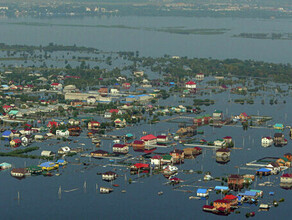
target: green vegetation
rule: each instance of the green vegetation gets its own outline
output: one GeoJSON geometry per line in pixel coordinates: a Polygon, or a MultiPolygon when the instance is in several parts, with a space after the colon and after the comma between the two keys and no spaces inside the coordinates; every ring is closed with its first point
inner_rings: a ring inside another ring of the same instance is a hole
{"type": "Polygon", "coordinates": [[[40,159],[48,159],[48,158],[43,156],[29,155],[25,153],[27,153],[38,150],[40,148],[38,147],[30,147],[23,149],[19,149],[9,152],[0,152],[0,156],[5,157],[18,157],[23,158],[40,159]]]}

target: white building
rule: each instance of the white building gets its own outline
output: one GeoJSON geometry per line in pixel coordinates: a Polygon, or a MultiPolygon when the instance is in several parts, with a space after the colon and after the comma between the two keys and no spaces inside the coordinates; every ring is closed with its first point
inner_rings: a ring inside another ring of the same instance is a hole
{"type": "Polygon", "coordinates": [[[261,140],[261,142],[262,146],[267,147],[272,145],[273,143],[273,138],[269,137],[263,137],[261,140]]]}
{"type": "Polygon", "coordinates": [[[67,130],[56,130],[56,136],[59,137],[69,137],[69,131],[67,130]]]}

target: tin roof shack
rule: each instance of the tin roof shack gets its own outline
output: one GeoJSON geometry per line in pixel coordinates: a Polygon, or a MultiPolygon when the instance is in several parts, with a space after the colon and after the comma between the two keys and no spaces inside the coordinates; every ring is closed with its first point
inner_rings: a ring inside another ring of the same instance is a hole
{"type": "Polygon", "coordinates": [[[140,138],[145,144],[147,146],[152,145],[156,145],[157,143],[157,137],[151,134],[144,136],[140,138]]]}
{"type": "Polygon", "coordinates": [[[96,121],[92,121],[88,122],[88,130],[94,131],[98,131],[100,128],[100,122],[96,121]]]}
{"type": "Polygon", "coordinates": [[[174,150],[170,152],[171,157],[172,155],[172,160],[173,164],[177,164],[184,163],[184,152],[183,150],[175,149],[174,150]]]}
{"type": "Polygon", "coordinates": [[[282,146],[287,144],[287,140],[284,138],[284,134],[282,133],[275,133],[274,136],[274,145],[277,146],[282,146]]]}
{"type": "Polygon", "coordinates": [[[283,183],[291,183],[292,185],[292,174],[290,173],[285,173],[287,174],[283,174],[280,178],[280,182],[283,183]]]}
{"type": "Polygon", "coordinates": [[[271,170],[266,168],[261,168],[256,171],[256,175],[262,176],[266,176],[271,175],[271,170]]]}
{"type": "Polygon", "coordinates": [[[102,176],[102,180],[107,181],[112,181],[116,179],[118,175],[114,172],[110,171],[103,173],[102,176]]]}
{"type": "Polygon", "coordinates": [[[229,176],[228,179],[228,186],[229,188],[234,190],[236,191],[242,189],[244,186],[244,180],[243,176],[235,174],[233,174],[229,176]]]}
{"type": "Polygon", "coordinates": [[[123,144],[114,144],[113,147],[113,151],[114,153],[123,154],[127,154],[129,151],[129,147],[127,145],[123,144]]]}
{"type": "Polygon", "coordinates": [[[145,149],[145,145],[144,141],[136,140],[132,143],[133,150],[136,151],[144,151],[145,149]]]}
{"type": "Polygon", "coordinates": [[[98,150],[94,151],[90,153],[91,157],[108,157],[109,156],[109,152],[101,150],[98,150]]]}
{"type": "Polygon", "coordinates": [[[198,197],[208,197],[209,195],[209,191],[206,189],[199,188],[198,190],[197,188],[197,192],[196,192],[198,197]]]}
{"type": "Polygon", "coordinates": [[[216,209],[216,210],[225,212],[229,213],[231,208],[231,204],[230,201],[221,199],[217,199],[219,200],[215,200],[213,203],[213,205],[216,209]]]}
{"type": "Polygon", "coordinates": [[[233,195],[229,194],[231,195],[227,195],[222,199],[225,200],[230,201],[230,205],[233,206],[237,206],[238,202],[238,197],[234,195],[233,195]]]}

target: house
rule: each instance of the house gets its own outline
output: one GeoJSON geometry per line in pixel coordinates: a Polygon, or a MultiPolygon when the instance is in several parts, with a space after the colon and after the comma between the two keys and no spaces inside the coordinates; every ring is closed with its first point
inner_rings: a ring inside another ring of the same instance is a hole
{"type": "Polygon", "coordinates": [[[169,164],[173,162],[173,159],[171,155],[167,154],[166,154],[162,156],[162,163],[165,164],[169,164]]]}
{"type": "Polygon", "coordinates": [[[98,131],[100,127],[100,122],[96,121],[91,121],[89,122],[88,123],[88,130],[98,131]]]}
{"type": "Polygon", "coordinates": [[[161,167],[162,163],[162,157],[160,155],[157,155],[153,156],[151,159],[150,157],[151,165],[161,167]]]}
{"type": "Polygon", "coordinates": [[[109,111],[105,112],[104,117],[107,118],[111,118],[113,114],[114,116],[114,114],[117,115],[122,115],[123,113],[121,110],[117,109],[110,109],[109,111]]]}
{"type": "Polygon", "coordinates": [[[203,118],[200,116],[198,116],[193,119],[193,124],[198,125],[196,126],[201,126],[203,123],[203,118]]]}
{"type": "Polygon", "coordinates": [[[196,80],[200,81],[204,80],[205,75],[202,73],[197,73],[195,77],[196,79],[196,80]]]}
{"type": "Polygon", "coordinates": [[[196,152],[195,154],[196,150],[193,148],[185,148],[183,149],[185,158],[192,158],[194,154],[195,156],[196,152]]]}
{"type": "Polygon", "coordinates": [[[290,173],[285,173],[287,174],[283,174],[280,178],[280,182],[283,183],[292,183],[292,174],[290,173]]]}
{"type": "Polygon", "coordinates": [[[284,167],[290,167],[291,163],[286,157],[284,157],[277,159],[276,162],[279,166],[284,167]]]}
{"type": "Polygon", "coordinates": [[[284,134],[282,133],[275,133],[274,136],[274,145],[277,146],[281,146],[287,144],[287,140],[284,138],[284,134]]]}
{"type": "Polygon", "coordinates": [[[273,143],[273,139],[272,138],[267,136],[268,137],[263,137],[261,140],[261,144],[263,147],[267,147],[272,145],[273,143]]]}
{"type": "Polygon", "coordinates": [[[0,170],[10,169],[12,166],[11,164],[4,162],[0,164],[0,170]]]}
{"type": "Polygon", "coordinates": [[[29,173],[32,175],[38,175],[42,173],[42,168],[38,166],[34,165],[27,167],[28,174],[29,173]]]}
{"type": "Polygon", "coordinates": [[[236,191],[239,190],[243,188],[244,179],[243,176],[235,174],[231,174],[233,175],[228,176],[228,186],[231,190],[232,189],[236,191]]]}
{"type": "Polygon", "coordinates": [[[219,148],[221,149],[217,149],[216,152],[216,157],[230,157],[230,150],[227,148],[219,148]]]}
{"type": "Polygon", "coordinates": [[[230,136],[226,136],[224,137],[223,138],[223,139],[227,145],[232,144],[232,137],[230,136]]]}
{"type": "Polygon", "coordinates": [[[126,126],[127,124],[125,119],[123,118],[117,118],[115,121],[114,119],[115,127],[120,127],[121,128],[126,126]]]}
{"type": "Polygon", "coordinates": [[[241,121],[245,121],[249,119],[250,118],[247,114],[247,113],[244,112],[242,113],[238,116],[241,121]]]}
{"type": "Polygon", "coordinates": [[[180,128],[176,133],[177,134],[181,137],[186,136],[191,137],[197,134],[197,127],[195,126],[189,126],[185,128],[184,127],[180,128]]]}
{"type": "Polygon", "coordinates": [[[110,171],[107,172],[103,173],[102,174],[102,180],[108,181],[112,181],[116,179],[118,175],[114,172],[110,171]]]}
{"type": "Polygon", "coordinates": [[[106,97],[108,94],[108,88],[104,87],[103,87],[99,89],[98,92],[102,97],[106,97]]]}
{"type": "Polygon", "coordinates": [[[51,87],[52,90],[61,91],[63,87],[62,84],[58,83],[53,83],[52,82],[51,87]]]}
{"type": "Polygon", "coordinates": [[[229,191],[229,188],[226,186],[215,186],[214,190],[217,191],[229,191]]]}
{"type": "Polygon", "coordinates": [[[80,123],[80,121],[73,118],[71,118],[68,120],[68,124],[70,124],[72,126],[78,126],[80,123]]]}
{"type": "Polygon", "coordinates": [[[63,166],[67,164],[68,162],[63,159],[58,159],[56,162],[56,164],[60,165],[58,166],[63,166]]]}
{"type": "Polygon", "coordinates": [[[127,145],[123,144],[114,144],[113,147],[113,152],[116,153],[123,154],[127,154],[129,151],[129,147],[127,145]]]}
{"type": "Polygon", "coordinates": [[[218,139],[214,141],[214,145],[218,147],[222,147],[226,146],[226,143],[224,139],[218,139]]]}
{"type": "Polygon", "coordinates": [[[213,118],[212,116],[213,120],[222,120],[223,118],[223,112],[220,110],[215,110],[213,113],[213,118]]]}
{"type": "Polygon", "coordinates": [[[110,88],[110,93],[113,95],[119,94],[119,90],[114,88],[112,88],[111,90],[110,88]]]}
{"type": "Polygon", "coordinates": [[[122,86],[124,89],[130,89],[131,85],[132,84],[125,82],[127,83],[123,83],[122,86]]]}
{"type": "Polygon", "coordinates": [[[39,165],[38,166],[42,168],[43,171],[50,171],[56,169],[60,168],[59,167],[59,165],[54,162],[48,161],[49,162],[45,162],[39,165]]]}
{"type": "Polygon", "coordinates": [[[185,157],[184,152],[183,150],[175,149],[169,153],[172,157],[172,162],[175,164],[179,163],[183,163],[184,161],[184,155],[185,157]]]}
{"type": "Polygon", "coordinates": [[[135,77],[143,77],[144,75],[144,71],[134,71],[133,73],[135,77]]]}
{"type": "Polygon", "coordinates": [[[135,164],[130,167],[130,171],[135,172],[146,171],[150,169],[150,165],[149,164],[141,163],[137,163],[135,164]]]}
{"type": "Polygon", "coordinates": [[[266,168],[261,168],[256,171],[256,175],[265,176],[271,175],[271,170],[266,168]]]}
{"type": "Polygon", "coordinates": [[[213,203],[213,205],[217,210],[221,210],[222,208],[226,210],[230,210],[231,206],[231,205],[230,201],[221,199],[217,199],[219,200],[215,200],[213,203]]]}
{"type": "Polygon", "coordinates": [[[271,170],[271,174],[275,174],[274,175],[278,174],[281,170],[281,168],[279,164],[275,162],[273,162],[269,163],[266,167],[266,168],[271,170]]]}
{"type": "Polygon", "coordinates": [[[62,147],[58,150],[58,154],[63,155],[70,153],[71,149],[67,146],[63,147],[62,147]]]}
{"type": "Polygon", "coordinates": [[[56,130],[56,136],[59,137],[69,137],[69,133],[70,135],[69,130],[56,130]]]}
{"type": "Polygon", "coordinates": [[[88,96],[86,99],[87,104],[90,105],[97,103],[96,102],[96,97],[94,96],[88,96]]]}
{"type": "Polygon", "coordinates": [[[41,152],[41,156],[46,157],[54,157],[55,155],[56,154],[51,151],[44,150],[41,152]]]}
{"type": "Polygon", "coordinates": [[[11,173],[11,176],[15,177],[20,178],[24,177],[29,174],[27,170],[27,168],[13,168],[10,173],[11,173]]]}
{"type": "Polygon", "coordinates": [[[209,191],[206,189],[201,188],[197,189],[197,193],[196,191],[198,197],[208,197],[209,195],[209,191]]]}
{"type": "Polygon", "coordinates": [[[92,157],[105,157],[109,156],[109,153],[106,151],[101,150],[97,150],[90,153],[91,158],[92,157]]]}
{"type": "Polygon", "coordinates": [[[79,126],[76,126],[68,128],[69,134],[69,136],[79,136],[82,131],[82,130],[79,126]]]}
{"type": "Polygon", "coordinates": [[[8,113],[13,107],[9,105],[6,105],[2,106],[2,107],[4,111],[4,112],[8,113]]]}
{"type": "Polygon", "coordinates": [[[19,139],[15,139],[10,141],[10,146],[13,147],[19,147],[21,144],[21,140],[19,139]]]}
{"type": "Polygon", "coordinates": [[[284,129],[284,125],[282,124],[276,123],[278,124],[276,124],[272,127],[277,130],[283,130],[284,129]]]}
{"type": "Polygon", "coordinates": [[[188,81],[185,85],[185,88],[190,89],[196,89],[197,88],[196,83],[192,81],[188,81]]]}
{"type": "Polygon", "coordinates": [[[157,137],[151,134],[144,136],[140,138],[145,144],[146,145],[156,145],[157,143],[157,137]]]}
{"type": "Polygon", "coordinates": [[[157,138],[157,144],[164,144],[168,142],[169,141],[168,136],[164,135],[158,135],[157,138]]]}
{"type": "Polygon", "coordinates": [[[225,200],[229,201],[231,206],[236,206],[238,203],[238,197],[230,194],[231,195],[227,195],[222,199],[225,200]]]}
{"type": "Polygon", "coordinates": [[[51,128],[55,127],[56,129],[58,126],[58,122],[54,121],[49,121],[47,125],[47,127],[51,129],[51,128]]]}
{"type": "Polygon", "coordinates": [[[145,149],[145,145],[144,141],[136,140],[132,143],[133,150],[136,151],[144,151],[145,149]]]}
{"type": "Polygon", "coordinates": [[[285,153],[284,156],[286,158],[291,162],[292,162],[292,154],[290,153],[285,153]]]}
{"type": "Polygon", "coordinates": [[[11,131],[9,130],[7,130],[2,133],[2,138],[6,139],[4,140],[9,140],[12,136],[13,135],[11,131]]]}

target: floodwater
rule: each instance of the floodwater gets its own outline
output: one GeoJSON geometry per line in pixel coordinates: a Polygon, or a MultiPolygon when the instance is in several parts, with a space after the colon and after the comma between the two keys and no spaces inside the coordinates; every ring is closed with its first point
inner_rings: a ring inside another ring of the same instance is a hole
{"type": "MultiPolygon", "coordinates": [[[[103,219],[111,219],[115,218],[124,219],[196,219],[200,217],[205,219],[222,218],[211,214],[202,212],[201,208],[208,201],[200,200],[188,200],[189,196],[195,196],[195,193],[186,193],[173,190],[171,185],[163,185],[168,181],[161,174],[138,179],[127,172],[127,179],[131,178],[135,181],[131,184],[126,183],[123,176],[126,173],[118,168],[116,172],[122,176],[113,182],[120,185],[112,194],[102,195],[96,192],[96,186],[110,186],[110,183],[104,182],[96,173],[112,170],[114,168],[90,165],[87,169],[73,157],[67,159],[69,163],[66,168],[60,169],[61,176],[46,177],[40,176],[30,177],[20,180],[11,177],[9,170],[0,172],[1,187],[0,192],[3,210],[2,217],[6,219],[62,219],[66,218],[81,219],[88,218],[103,219]],[[60,185],[62,189],[61,199],[58,192],[60,185]],[[75,191],[67,192],[63,191],[79,188],[75,191]],[[160,191],[165,193],[161,196],[156,195],[160,191]],[[127,193],[121,193],[122,189],[126,189],[127,193]],[[18,191],[21,196],[18,200],[18,191]],[[86,180],[86,188],[83,187],[86,180]]],[[[256,59],[265,61],[282,62],[291,62],[291,41],[280,41],[241,39],[230,38],[233,33],[257,31],[288,32],[291,28],[291,20],[216,19],[206,18],[156,18],[116,17],[112,18],[61,19],[40,20],[28,19],[30,21],[60,23],[103,24],[125,24],[135,26],[170,26],[169,23],[174,26],[184,25],[190,27],[231,28],[231,32],[221,35],[208,36],[190,35],[181,35],[147,31],[120,29],[45,26],[45,27],[1,24],[0,38],[2,42],[10,44],[46,44],[50,42],[69,45],[74,44],[95,47],[104,50],[122,51],[139,50],[141,55],[150,56],[160,56],[164,54],[199,57],[256,59]]],[[[203,154],[192,160],[185,160],[184,164],[178,166],[180,170],[186,169],[209,171],[215,177],[232,173],[249,174],[254,174],[255,170],[238,170],[237,167],[243,165],[247,162],[267,156],[282,157],[284,153],[291,151],[291,140],[286,146],[279,148],[272,146],[268,148],[261,147],[260,142],[261,137],[275,134],[273,129],[249,129],[245,131],[240,127],[231,127],[215,128],[206,126],[201,128],[206,134],[195,137],[199,140],[203,138],[209,141],[213,141],[224,136],[232,136],[235,141],[235,146],[242,150],[232,150],[229,164],[222,165],[217,163],[213,150],[205,149],[203,154]]],[[[292,105],[291,95],[284,97],[277,95],[279,104],[273,105],[268,104],[269,96],[263,106],[260,102],[263,97],[255,98],[255,105],[228,104],[229,92],[219,93],[201,97],[215,99],[215,104],[204,108],[209,115],[216,109],[222,110],[226,115],[233,115],[245,112],[250,115],[264,115],[274,117],[268,124],[281,123],[291,126],[292,122],[290,115],[292,105]],[[283,105],[283,99],[288,103],[283,105]]],[[[285,202],[280,204],[278,208],[272,208],[269,213],[261,212],[256,212],[256,218],[264,219],[287,218],[292,200],[289,192],[278,187],[280,181],[278,176],[271,176],[270,181],[274,182],[274,187],[260,187],[253,184],[251,188],[264,190],[263,202],[270,202],[274,199],[285,198],[285,202]],[[274,198],[267,195],[271,191],[275,192],[274,198]]],[[[178,124],[164,122],[153,125],[145,125],[130,127],[112,133],[121,134],[132,133],[138,138],[142,136],[142,130],[158,135],[169,131],[172,133],[178,130],[178,124]]],[[[95,148],[87,137],[85,130],[80,137],[71,137],[80,142],[68,144],[62,141],[58,144],[52,140],[42,143],[33,143],[32,146],[38,146],[42,148],[32,154],[40,154],[41,150],[51,150],[55,152],[62,146],[68,145],[73,148],[80,146],[79,143],[85,143],[85,148],[90,148],[89,152],[95,148]]],[[[21,167],[39,164],[40,161],[28,159],[1,157],[1,162],[13,163],[13,167],[21,167]]],[[[189,174],[179,173],[178,177],[189,183],[203,178],[202,174],[189,174]]],[[[228,218],[243,219],[246,212],[256,211],[258,207],[247,207],[240,208],[241,214],[237,215],[233,213],[228,218]]],[[[203,187],[220,185],[220,182],[210,182],[206,183],[201,181],[194,184],[203,187]]],[[[180,97],[172,97],[163,104],[178,105],[180,97]]],[[[101,149],[111,151],[112,141],[103,141],[101,149]]],[[[91,164],[109,164],[108,159],[100,160],[91,159],[91,164]]],[[[213,192],[208,203],[221,197],[213,192]]],[[[7,142],[0,141],[1,151],[5,151],[7,142]]],[[[192,105],[192,99],[186,99],[184,105],[192,105]]],[[[13,22],[21,20],[3,19],[0,22],[13,22]]],[[[267,176],[257,182],[269,181],[267,176]]],[[[81,158],[81,162],[89,162],[88,158],[81,158]]],[[[140,155],[130,149],[130,153],[134,155],[140,155]]],[[[288,133],[285,129],[284,135],[288,140],[288,133]]],[[[197,188],[187,188],[195,192],[197,188]]],[[[236,94],[230,98],[239,98],[236,94]]],[[[166,149],[157,149],[159,153],[166,149]]],[[[176,148],[183,149],[179,144],[176,148]]]]}

